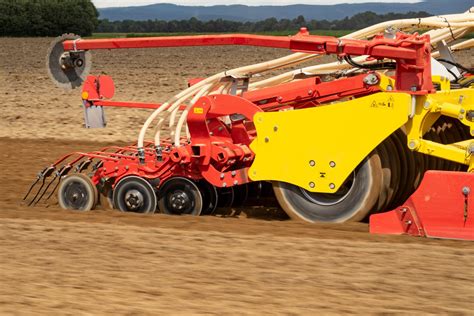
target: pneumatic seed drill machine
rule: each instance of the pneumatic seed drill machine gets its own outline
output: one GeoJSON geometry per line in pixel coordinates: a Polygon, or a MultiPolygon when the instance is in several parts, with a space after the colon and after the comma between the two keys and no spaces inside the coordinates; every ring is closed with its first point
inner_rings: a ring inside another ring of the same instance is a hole
{"type": "MultiPolygon", "coordinates": [[[[137,143],[123,147],[112,146],[92,152],[77,152],[66,155],[42,171],[25,198],[30,205],[49,198],[57,191],[59,205],[65,209],[90,210],[98,204],[127,212],[203,215],[213,214],[221,198],[230,206],[233,197],[246,198],[249,184],[271,182],[278,203],[291,218],[312,222],[336,222],[359,221],[372,214],[371,231],[381,233],[409,233],[413,235],[473,239],[472,198],[474,162],[474,96],[472,70],[454,61],[440,28],[422,35],[393,31],[380,34],[356,33],[352,39],[310,35],[304,27],[297,35],[289,37],[249,35],[243,34],[87,40],[68,33],[53,42],[48,57],[48,69],[53,80],[62,87],[81,87],[87,127],[105,126],[104,108],[111,106],[154,109],[140,131],[137,143]],[[296,53],[276,60],[226,71],[205,79],[190,80],[188,88],[165,103],[159,104],[113,101],[114,85],[110,76],[88,76],[91,50],[196,46],[213,46],[217,45],[246,45],[289,49],[296,53]],[[340,61],[259,81],[251,81],[255,74],[307,61],[323,54],[335,54],[340,61]],[[152,126],[155,132],[153,140],[144,140],[152,126]],[[439,40],[437,51],[432,51],[433,39],[439,40]]],[[[458,24],[465,33],[473,25],[458,24]]],[[[419,23],[434,24],[431,19],[419,23]]]]}

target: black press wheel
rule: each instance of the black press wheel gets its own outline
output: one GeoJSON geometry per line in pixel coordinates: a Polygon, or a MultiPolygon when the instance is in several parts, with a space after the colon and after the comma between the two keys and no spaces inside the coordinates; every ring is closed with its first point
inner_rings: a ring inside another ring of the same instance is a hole
{"type": "Polygon", "coordinates": [[[248,185],[246,184],[242,184],[244,185],[238,185],[233,187],[234,191],[234,198],[232,206],[236,207],[240,207],[244,205],[246,202],[248,198],[249,194],[248,185]]]}
{"type": "Polygon", "coordinates": [[[61,207],[65,209],[84,211],[88,211],[94,209],[98,201],[98,193],[96,188],[89,177],[80,173],[69,175],[63,178],[58,189],[58,202],[61,207]]]}
{"type": "Polygon", "coordinates": [[[221,188],[217,188],[218,196],[218,208],[230,208],[233,204],[235,195],[234,192],[234,187],[223,187],[221,188]]]}
{"type": "Polygon", "coordinates": [[[161,213],[172,215],[189,215],[198,216],[201,214],[203,207],[203,197],[197,185],[192,181],[186,178],[180,177],[175,177],[166,181],[159,189],[159,194],[158,207],[161,213]]]}
{"type": "Polygon", "coordinates": [[[156,210],[157,200],[154,188],[147,180],[137,176],[127,176],[120,180],[113,191],[113,205],[118,209],[125,212],[148,213],[152,213],[156,210]]]}
{"type": "Polygon", "coordinates": [[[373,153],[360,164],[359,166],[340,188],[338,192],[333,194],[313,193],[292,184],[281,182],[274,182],[273,186],[278,202],[283,209],[291,218],[311,222],[338,222],[361,221],[366,217],[377,201],[381,188],[382,171],[380,159],[378,155],[373,153]]]}
{"type": "Polygon", "coordinates": [[[215,210],[216,210],[218,201],[218,195],[216,187],[211,184],[204,179],[197,182],[197,185],[200,190],[203,200],[203,205],[201,215],[210,215],[214,214],[215,210]]]}

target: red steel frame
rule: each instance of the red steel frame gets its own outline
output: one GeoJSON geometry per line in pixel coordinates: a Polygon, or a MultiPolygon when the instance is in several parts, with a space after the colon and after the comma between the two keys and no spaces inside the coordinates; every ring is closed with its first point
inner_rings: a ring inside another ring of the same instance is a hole
{"type": "MultiPolygon", "coordinates": [[[[153,143],[148,143],[145,151],[146,157],[142,164],[137,158],[139,149],[135,146],[106,148],[118,150],[115,152],[101,151],[90,153],[74,153],[73,165],[84,159],[100,159],[103,163],[92,180],[97,183],[102,179],[114,178],[115,184],[124,176],[135,175],[151,179],[159,178],[161,182],[172,176],[183,176],[198,180],[203,178],[216,187],[223,187],[244,184],[249,182],[247,171],[253,161],[254,155],[249,146],[256,134],[252,121],[253,115],[260,111],[277,111],[288,107],[297,108],[312,107],[348,96],[359,97],[380,91],[378,86],[364,84],[363,79],[367,74],[363,74],[330,82],[322,82],[318,76],[245,93],[241,96],[221,95],[208,96],[200,98],[189,112],[187,120],[189,131],[191,135],[191,143],[184,143],[179,147],[174,147],[170,140],[164,140],[159,148],[154,148],[153,143]],[[239,113],[241,117],[231,122],[231,128],[217,118],[239,113]],[[200,109],[194,113],[194,106],[200,109]]],[[[103,100],[104,95],[108,97],[113,96],[114,87],[111,78],[106,76],[89,76],[83,87],[83,94],[85,106],[115,106],[158,108],[160,104],[121,102],[103,100]]],[[[56,167],[72,155],[67,155],[52,166],[56,167]]]]}
{"type": "Polygon", "coordinates": [[[171,47],[237,45],[267,47],[289,49],[296,52],[302,52],[314,54],[334,54],[340,57],[349,56],[359,56],[366,55],[376,59],[393,59],[397,62],[396,77],[396,89],[409,93],[424,94],[433,92],[433,87],[431,79],[431,69],[430,40],[428,35],[420,36],[416,34],[410,35],[398,33],[395,39],[390,39],[378,36],[371,40],[361,40],[341,39],[333,37],[310,35],[306,28],[302,28],[297,35],[289,37],[242,34],[160,37],[115,39],[97,39],[87,40],[81,39],[64,41],[63,46],[66,51],[106,49],[143,48],[171,47]]]}

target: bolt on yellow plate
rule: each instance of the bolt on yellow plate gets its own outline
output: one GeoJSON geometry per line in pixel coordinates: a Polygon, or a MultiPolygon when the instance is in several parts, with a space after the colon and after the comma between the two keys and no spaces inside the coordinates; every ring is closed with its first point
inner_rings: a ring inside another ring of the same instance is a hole
{"type": "Polygon", "coordinates": [[[350,174],[369,153],[388,136],[407,122],[412,103],[412,98],[409,94],[381,92],[353,100],[307,109],[277,112],[259,112],[254,117],[254,121],[257,131],[257,138],[251,143],[251,148],[256,155],[255,159],[249,171],[250,178],[255,181],[264,180],[281,181],[294,184],[313,192],[330,193],[336,192],[350,174]]]}

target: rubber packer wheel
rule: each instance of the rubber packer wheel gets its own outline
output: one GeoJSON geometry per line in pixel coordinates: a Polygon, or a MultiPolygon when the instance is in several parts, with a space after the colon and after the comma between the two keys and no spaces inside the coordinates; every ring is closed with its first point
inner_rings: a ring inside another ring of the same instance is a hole
{"type": "Polygon", "coordinates": [[[235,196],[234,187],[228,187],[224,188],[217,188],[218,196],[219,196],[218,200],[218,204],[217,207],[220,208],[229,208],[233,206],[235,196]]]}
{"type": "Polygon", "coordinates": [[[113,191],[113,205],[118,209],[125,212],[146,213],[151,213],[155,212],[157,204],[157,200],[154,188],[147,180],[137,176],[128,176],[123,178],[118,182],[113,191]]]}
{"type": "Polygon", "coordinates": [[[201,214],[203,207],[203,197],[197,185],[192,181],[186,178],[180,177],[175,177],[166,181],[159,189],[159,197],[158,206],[161,213],[172,215],[189,215],[198,216],[201,214]]]}
{"type": "Polygon", "coordinates": [[[203,205],[201,213],[201,215],[210,215],[214,214],[215,210],[216,210],[218,202],[218,195],[216,187],[215,187],[205,180],[201,180],[197,182],[197,185],[201,193],[203,201],[203,205]]]}
{"type": "Polygon", "coordinates": [[[389,161],[390,168],[391,172],[391,178],[389,190],[389,194],[386,202],[383,206],[379,211],[388,210],[387,207],[390,203],[392,203],[399,189],[401,178],[401,164],[397,148],[392,139],[392,137],[388,137],[384,142],[384,144],[387,150],[389,161]]]}
{"type": "Polygon", "coordinates": [[[95,186],[92,182],[90,178],[85,175],[77,173],[79,174],[75,174],[69,175],[63,178],[58,189],[58,203],[62,208],[67,209],[81,211],[88,211],[94,209],[98,201],[98,192],[95,186]]]}
{"type": "Polygon", "coordinates": [[[389,155],[385,144],[381,143],[375,151],[377,152],[381,161],[382,173],[382,179],[381,188],[378,200],[373,209],[370,213],[378,213],[382,211],[387,202],[387,201],[391,199],[393,190],[391,190],[392,176],[392,168],[389,155]]]}
{"type": "Polygon", "coordinates": [[[234,199],[232,205],[234,207],[239,207],[243,206],[246,202],[248,198],[249,192],[247,183],[242,185],[235,186],[233,187],[234,191],[234,199]]]}
{"type": "Polygon", "coordinates": [[[379,156],[374,151],[360,164],[340,189],[346,190],[345,195],[337,194],[319,194],[310,193],[299,187],[292,184],[281,182],[274,182],[273,186],[276,197],[280,205],[287,214],[293,219],[301,220],[309,222],[331,222],[338,223],[363,220],[374,206],[377,201],[381,189],[382,179],[382,170],[379,156]],[[323,203],[317,201],[319,199],[323,200],[323,203]],[[333,200],[331,204],[331,196],[333,196],[333,200]],[[347,181],[353,181],[349,184],[347,181]],[[349,190],[346,186],[350,186],[349,190]]]}

